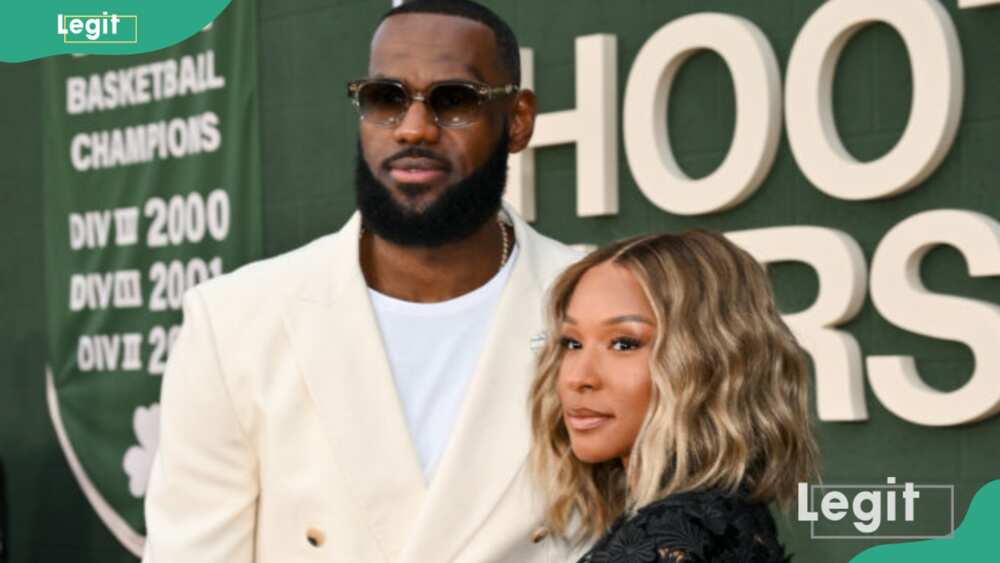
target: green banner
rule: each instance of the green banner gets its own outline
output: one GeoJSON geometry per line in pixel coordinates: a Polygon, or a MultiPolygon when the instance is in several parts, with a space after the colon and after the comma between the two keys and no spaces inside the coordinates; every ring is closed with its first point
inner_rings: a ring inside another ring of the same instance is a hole
{"type": "Polygon", "coordinates": [[[46,239],[49,410],[64,454],[89,501],[114,534],[132,553],[141,554],[145,531],[142,508],[149,471],[158,440],[160,383],[171,344],[180,327],[182,295],[191,287],[260,256],[262,236],[257,97],[256,3],[243,0],[233,3],[208,26],[182,43],[157,52],[131,56],[63,56],[44,61],[44,187],[46,239]]]}

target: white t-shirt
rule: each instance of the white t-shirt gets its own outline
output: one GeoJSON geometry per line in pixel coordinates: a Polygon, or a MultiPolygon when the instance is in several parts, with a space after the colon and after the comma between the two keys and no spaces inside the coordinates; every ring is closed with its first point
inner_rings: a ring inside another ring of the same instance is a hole
{"type": "Polygon", "coordinates": [[[475,370],[501,294],[518,254],[518,247],[515,243],[506,264],[483,286],[453,299],[435,303],[419,303],[400,300],[369,289],[370,297],[413,442],[419,457],[425,480],[430,482],[439,459],[446,446],[460,408],[467,384],[475,370]]]}

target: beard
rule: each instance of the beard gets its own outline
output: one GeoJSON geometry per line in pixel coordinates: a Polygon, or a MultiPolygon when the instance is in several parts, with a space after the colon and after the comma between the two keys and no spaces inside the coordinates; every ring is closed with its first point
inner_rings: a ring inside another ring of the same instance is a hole
{"type": "MultiPolygon", "coordinates": [[[[434,247],[466,239],[496,216],[500,209],[507,177],[509,150],[509,139],[507,128],[503,127],[501,136],[486,162],[467,177],[445,188],[435,200],[421,210],[410,209],[396,202],[389,188],[375,177],[364,158],[359,139],[355,175],[356,200],[364,228],[384,239],[401,246],[434,247]]],[[[393,156],[406,156],[439,158],[421,147],[413,147],[393,156]]],[[[423,187],[402,185],[401,191],[418,191],[423,187]]]]}

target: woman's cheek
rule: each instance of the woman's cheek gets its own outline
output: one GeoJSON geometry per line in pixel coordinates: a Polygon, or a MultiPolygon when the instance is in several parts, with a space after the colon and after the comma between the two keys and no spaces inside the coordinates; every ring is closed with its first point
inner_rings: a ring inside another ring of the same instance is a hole
{"type": "Polygon", "coordinates": [[[630,429],[634,429],[637,434],[648,408],[651,390],[651,381],[647,363],[643,360],[639,362],[633,362],[629,367],[628,390],[622,393],[623,402],[622,409],[628,413],[630,429]]]}

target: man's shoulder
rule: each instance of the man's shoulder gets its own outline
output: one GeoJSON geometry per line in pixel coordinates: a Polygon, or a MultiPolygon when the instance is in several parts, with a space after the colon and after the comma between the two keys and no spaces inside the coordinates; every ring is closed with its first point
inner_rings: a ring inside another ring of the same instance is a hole
{"type": "Polygon", "coordinates": [[[576,261],[584,256],[584,252],[575,247],[566,244],[553,238],[547,236],[529,227],[529,231],[533,236],[534,242],[541,251],[557,259],[564,261],[576,261]]]}
{"type": "Polygon", "coordinates": [[[536,266],[542,269],[546,277],[553,277],[570,265],[582,259],[585,253],[577,248],[570,246],[539,232],[529,225],[526,230],[529,238],[528,242],[532,245],[539,262],[536,266]]]}
{"type": "Polygon", "coordinates": [[[317,265],[329,259],[338,233],[333,233],[321,237],[299,247],[275,256],[248,263],[231,272],[222,275],[199,285],[196,289],[207,302],[222,303],[240,302],[243,306],[258,306],[269,300],[293,294],[311,272],[315,272],[317,265]]]}

